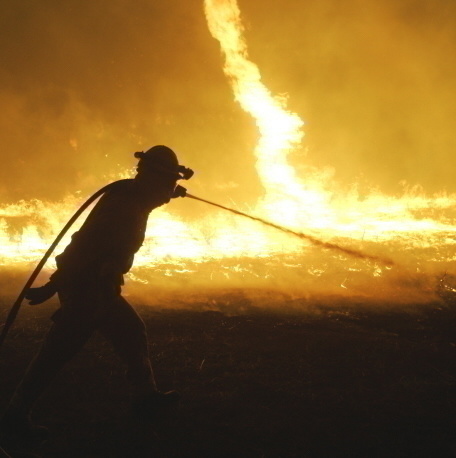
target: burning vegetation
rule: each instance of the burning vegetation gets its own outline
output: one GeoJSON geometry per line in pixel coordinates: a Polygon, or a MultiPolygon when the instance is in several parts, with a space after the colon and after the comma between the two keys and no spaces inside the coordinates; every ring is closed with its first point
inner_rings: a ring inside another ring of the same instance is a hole
{"type": "MultiPolygon", "coordinates": [[[[290,156],[302,147],[304,136],[304,121],[287,107],[287,95],[273,95],[263,82],[259,67],[250,59],[238,4],[235,0],[205,0],[204,9],[210,33],[219,42],[224,60],[224,71],[233,91],[236,102],[254,119],[259,135],[254,151],[257,174],[264,192],[254,205],[243,203],[234,204],[235,212],[252,214],[256,222],[222,212],[209,214],[197,203],[201,215],[198,219],[180,217],[167,210],[156,211],[150,221],[145,244],[136,259],[135,268],[129,276],[127,287],[131,294],[139,294],[146,300],[149,287],[196,289],[202,286],[219,288],[236,287],[275,290],[307,295],[335,294],[379,299],[398,300],[402,302],[433,299],[444,272],[453,273],[456,259],[455,216],[456,196],[443,193],[431,197],[413,189],[398,198],[374,190],[361,196],[355,185],[348,191],[339,190],[330,172],[301,164],[299,169],[291,165],[290,156]],[[287,228],[288,234],[277,231],[277,227],[287,228]],[[272,228],[258,223],[267,221],[272,228]],[[300,240],[294,236],[305,233],[300,240]]],[[[25,269],[40,258],[56,234],[85,197],[75,194],[58,202],[34,200],[4,205],[0,209],[1,266],[6,271],[16,268],[25,269]]]]}

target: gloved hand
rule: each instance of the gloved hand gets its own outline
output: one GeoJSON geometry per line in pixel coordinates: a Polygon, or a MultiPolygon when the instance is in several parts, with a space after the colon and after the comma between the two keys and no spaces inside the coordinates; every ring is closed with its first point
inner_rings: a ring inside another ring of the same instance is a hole
{"type": "Polygon", "coordinates": [[[177,185],[173,193],[172,198],[185,197],[187,192],[187,189],[180,185],[177,185]]]}
{"type": "Polygon", "coordinates": [[[54,282],[50,281],[43,286],[34,288],[29,288],[24,297],[29,301],[29,305],[37,305],[42,303],[51,298],[57,291],[56,286],[54,282]]]}

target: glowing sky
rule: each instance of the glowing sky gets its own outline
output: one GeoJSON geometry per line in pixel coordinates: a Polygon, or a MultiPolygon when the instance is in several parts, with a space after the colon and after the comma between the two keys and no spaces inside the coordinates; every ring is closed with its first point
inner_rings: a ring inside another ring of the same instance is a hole
{"type": "MultiPolygon", "coordinates": [[[[0,203],[35,197],[58,199],[79,189],[88,194],[115,174],[135,165],[131,153],[161,142],[181,152],[182,162],[199,172],[189,187],[195,193],[224,202],[253,200],[261,193],[252,153],[258,134],[250,117],[235,103],[223,72],[219,44],[209,35],[200,0],[158,0],[30,1],[2,0],[0,8],[0,149],[3,161],[0,170],[0,203]]],[[[343,2],[336,0],[240,0],[251,57],[259,65],[265,82],[274,93],[289,93],[289,107],[306,121],[305,147],[291,158],[297,169],[304,162],[321,168],[332,167],[342,188],[359,181],[361,187],[374,186],[387,193],[401,193],[403,179],[410,185],[421,184],[428,194],[442,190],[456,192],[455,172],[456,78],[456,3],[452,0],[347,0],[343,2]]]]}

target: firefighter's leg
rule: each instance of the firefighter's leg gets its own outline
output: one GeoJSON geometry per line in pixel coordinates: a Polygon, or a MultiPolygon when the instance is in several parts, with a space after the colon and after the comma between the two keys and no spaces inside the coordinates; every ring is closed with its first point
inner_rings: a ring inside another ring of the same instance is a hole
{"type": "Polygon", "coordinates": [[[61,314],[56,319],[48,333],[40,350],[28,368],[24,377],[12,398],[2,419],[1,425],[4,433],[11,436],[21,436],[33,438],[42,435],[42,431],[31,423],[30,414],[33,405],[65,363],[69,361],[83,346],[93,332],[95,326],[81,316],[73,317],[72,313],[66,314],[64,310],[60,310],[61,314]]]}
{"type": "Polygon", "coordinates": [[[110,310],[100,329],[107,339],[111,341],[117,354],[118,354],[127,366],[127,376],[133,387],[135,395],[140,396],[157,391],[157,388],[149,356],[146,330],[145,325],[142,319],[127,301],[120,294],[111,299],[112,303],[110,310]]]}
{"type": "Polygon", "coordinates": [[[21,407],[27,415],[29,413],[34,403],[39,397],[65,363],[72,359],[81,349],[94,331],[93,326],[83,320],[77,322],[61,319],[53,324],[40,350],[30,365],[13,398],[12,402],[21,407]]]}
{"type": "Polygon", "coordinates": [[[162,422],[167,417],[180,398],[179,394],[174,391],[163,393],[158,391],[154,377],[149,357],[146,329],[143,321],[136,312],[124,298],[119,295],[114,303],[109,317],[100,329],[105,336],[112,342],[116,351],[126,363],[128,368],[127,375],[133,387],[133,414],[139,419],[149,422],[162,422]]]}

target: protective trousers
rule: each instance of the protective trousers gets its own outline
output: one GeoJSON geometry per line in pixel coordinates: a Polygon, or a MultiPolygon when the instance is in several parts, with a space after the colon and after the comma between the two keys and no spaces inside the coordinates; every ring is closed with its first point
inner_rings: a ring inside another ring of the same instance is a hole
{"type": "Polygon", "coordinates": [[[29,413],[34,403],[65,363],[73,358],[96,330],[100,331],[113,345],[116,352],[127,365],[127,376],[132,384],[135,396],[140,397],[157,390],[149,357],[146,330],[144,323],[140,317],[127,301],[120,295],[120,285],[115,285],[111,282],[102,281],[98,278],[89,282],[61,286],[58,291],[61,306],[53,316],[53,323],[39,352],[29,367],[14,396],[16,403],[20,402],[22,411],[29,413]]]}

